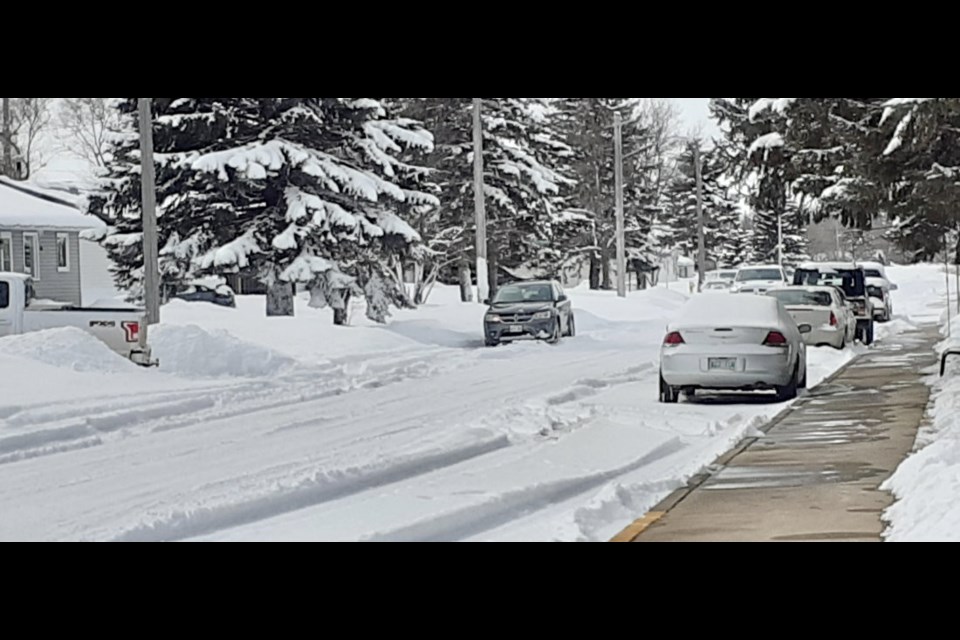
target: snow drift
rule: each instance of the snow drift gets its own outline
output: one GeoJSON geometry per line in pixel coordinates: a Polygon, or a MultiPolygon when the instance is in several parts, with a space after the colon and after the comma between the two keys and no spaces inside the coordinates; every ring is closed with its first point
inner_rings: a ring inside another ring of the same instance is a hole
{"type": "Polygon", "coordinates": [[[290,369],[296,365],[295,360],[267,348],[243,341],[225,331],[208,331],[195,325],[184,326],[162,325],[151,330],[150,340],[155,356],[159,358],[161,368],[164,372],[187,377],[263,377],[272,376],[290,369]]]}

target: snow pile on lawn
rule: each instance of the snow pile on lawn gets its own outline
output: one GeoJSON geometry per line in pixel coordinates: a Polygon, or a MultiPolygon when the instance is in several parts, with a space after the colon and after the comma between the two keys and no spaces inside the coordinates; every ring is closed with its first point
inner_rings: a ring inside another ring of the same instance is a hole
{"type": "Polygon", "coordinates": [[[15,356],[65,369],[81,372],[118,373],[129,372],[137,369],[136,365],[114,352],[105,344],[90,334],[76,327],[67,327],[15,336],[0,339],[0,353],[7,356],[15,356]]]}
{"type": "Polygon", "coordinates": [[[188,326],[162,325],[151,330],[150,342],[164,372],[187,377],[266,377],[276,375],[296,365],[295,360],[271,350],[239,339],[225,331],[209,331],[194,325],[188,326]]]}

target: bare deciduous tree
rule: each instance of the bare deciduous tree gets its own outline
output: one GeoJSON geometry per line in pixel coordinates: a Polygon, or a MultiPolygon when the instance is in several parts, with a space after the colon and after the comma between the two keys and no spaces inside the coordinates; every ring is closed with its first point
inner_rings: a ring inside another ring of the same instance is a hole
{"type": "Polygon", "coordinates": [[[27,179],[37,170],[43,167],[47,160],[37,144],[41,136],[50,123],[53,98],[12,98],[10,102],[11,120],[10,130],[11,136],[9,142],[13,150],[13,155],[21,163],[22,169],[18,178],[27,179]]]}
{"type": "Polygon", "coordinates": [[[114,104],[112,98],[62,98],[59,116],[59,125],[69,135],[63,144],[68,150],[98,167],[105,167],[110,155],[110,143],[123,129],[124,124],[120,112],[114,104]]]}

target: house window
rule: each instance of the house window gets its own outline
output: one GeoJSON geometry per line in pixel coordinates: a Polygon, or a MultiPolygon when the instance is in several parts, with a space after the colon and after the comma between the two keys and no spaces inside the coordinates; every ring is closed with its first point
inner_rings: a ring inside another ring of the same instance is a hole
{"type": "Polygon", "coordinates": [[[36,280],[40,280],[40,256],[39,235],[35,232],[25,232],[23,235],[23,272],[31,276],[36,280]]]}
{"type": "Polygon", "coordinates": [[[65,233],[57,233],[57,249],[58,271],[62,273],[70,271],[70,258],[69,235],[65,233]]]}
{"type": "Polygon", "coordinates": [[[0,272],[12,272],[13,268],[12,261],[13,252],[12,237],[11,233],[0,233],[0,272]]]}

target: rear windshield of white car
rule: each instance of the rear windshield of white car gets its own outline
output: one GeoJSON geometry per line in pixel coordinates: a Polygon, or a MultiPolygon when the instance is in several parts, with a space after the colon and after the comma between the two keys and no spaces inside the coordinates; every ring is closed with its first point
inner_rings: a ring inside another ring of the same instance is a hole
{"type": "Polygon", "coordinates": [[[867,291],[870,296],[881,300],[884,298],[884,294],[882,288],[873,286],[868,286],[867,291]]]}
{"type": "Polygon", "coordinates": [[[749,269],[738,272],[737,279],[738,282],[753,281],[768,281],[783,280],[783,274],[779,270],[773,269],[749,269]]]}
{"type": "Polygon", "coordinates": [[[876,270],[864,270],[865,277],[870,278],[884,278],[880,271],[876,270]]]}
{"type": "Polygon", "coordinates": [[[787,290],[770,293],[770,295],[777,298],[786,306],[831,306],[833,301],[831,295],[825,292],[815,292],[798,290],[796,291],[787,290]]]}
{"type": "Polygon", "coordinates": [[[0,309],[5,309],[9,307],[9,287],[8,283],[4,282],[0,282],[0,309]]]}

